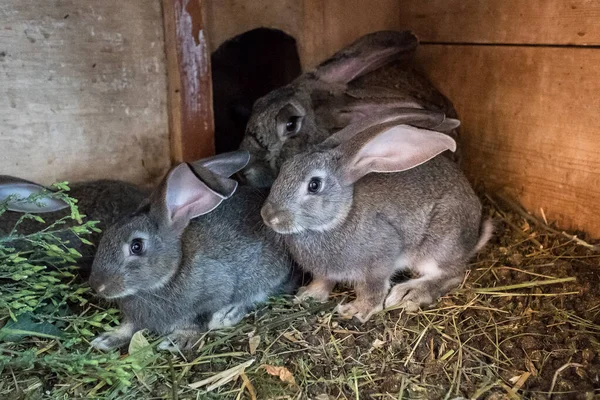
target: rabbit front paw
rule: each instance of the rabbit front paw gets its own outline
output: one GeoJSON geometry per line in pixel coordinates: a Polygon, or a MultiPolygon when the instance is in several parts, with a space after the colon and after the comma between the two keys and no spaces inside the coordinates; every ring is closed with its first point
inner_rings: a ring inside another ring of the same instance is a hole
{"type": "Polygon", "coordinates": [[[431,294],[428,286],[415,280],[409,281],[395,285],[391,290],[385,301],[385,308],[392,307],[392,306],[402,308],[410,312],[418,311],[420,307],[432,304],[434,300],[431,294]]]}
{"type": "Polygon", "coordinates": [[[369,320],[371,316],[383,309],[382,305],[373,305],[363,301],[356,300],[349,303],[337,305],[336,312],[345,318],[350,318],[354,317],[358,319],[362,323],[363,323],[369,320]]]}
{"type": "Polygon", "coordinates": [[[105,332],[97,337],[91,342],[91,346],[99,350],[107,351],[113,349],[122,347],[128,344],[131,339],[134,330],[132,324],[123,324],[113,331],[105,332]]]}
{"type": "Polygon", "coordinates": [[[199,331],[195,330],[177,330],[172,333],[165,338],[158,346],[158,350],[164,350],[175,353],[182,351],[192,350],[193,346],[200,340],[200,335],[199,331]]]}
{"type": "Polygon", "coordinates": [[[208,328],[211,330],[219,329],[232,326],[236,324],[243,319],[249,308],[241,304],[236,305],[225,307],[219,310],[212,315],[211,319],[208,324],[208,328]]]}

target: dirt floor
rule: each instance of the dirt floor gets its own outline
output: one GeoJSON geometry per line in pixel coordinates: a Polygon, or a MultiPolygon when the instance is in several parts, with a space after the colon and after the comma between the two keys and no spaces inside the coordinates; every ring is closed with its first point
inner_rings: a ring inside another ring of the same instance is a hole
{"type": "MultiPolygon", "coordinates": [[[[79,378],[56,378],[51,369],[33,372],[9,363],[1,370],[0,398],[27,398],[50,397],[55,393],[72,397],[102,398],[245,399],[486,399],[600,399],[600,251],[581,233],[575,238],[530,217],[513,204],[489,200],[487,211],[496,220],[496,235],[487,248],[474,261],[462,287],[442,300],[433,308],[416,313],[395,310],[378,314],[363,326],[353,320],[344,320],[332,312],[333,306],[353,293],[340,288],[330,303],[295,305],[287,299],[274,300],[251,315],[235,328],[207,334],[192,354],[178,355],[158,353],[144,369],[145,376],[135,375],[129,387],[118,389],[114,382],[85,382],[79,378]]],[[[50,340],[34,339],[20,345],[43,349],[53,345],[50,340]]],[[[127,351],[119,359],[128,359],[127,351]]]]}

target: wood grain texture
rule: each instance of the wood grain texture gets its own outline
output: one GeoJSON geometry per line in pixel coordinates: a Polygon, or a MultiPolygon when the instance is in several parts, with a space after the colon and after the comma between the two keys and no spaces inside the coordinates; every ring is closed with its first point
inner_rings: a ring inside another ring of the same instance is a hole
{"type": "Polygon", "coordinates": [[[400,9],[399,20],[401,28],[414,30],[422,41],[449,43],[491,43],[581,45],[600,45],[600,1],[593,0],[399,0],[400,9]]]}
{"type": "Polygon", "coordinates": [[[208,43],[204,27],[203,14],[203,0],[163,0],[167,60],[169,80],[169,119],[171,135],[171,158],[173,162],[192,161],[214,154],[214,127],[212,103],[212,89],[208,43]]]}
{"type": "Polygon", "coordinates": [[[20,176],[47,184],[57,180],[81,180],[99,178],[116,178],[139,183],[154,181],[161,176],[169,165],[169,149],[166,107],[166,83],[161,9],[159,0],[105,0],[101,2],[90,0],[3,0],[0,4],[0,121],[0,173],[20,176]]]}
{"type": "MultiPolygon", "coordinates": [[[[323,16],[321,20],[322,26],[313,26],[313,30],[318,33],[321,38],[321,43],[316,49],[314,56],[308,62],[312,67],[365,34],[381,30],[394,30],[399,28],[398,16],[400,11],[400,6],[398,0],[309,0],[309,3],[313,3],[315,8],[320,7],[323,16]]],[[[312,20],[307,18],[307,22],[312,20]]]]}
{"type": "Polygon", "coordinates": [[[473,181],[482,182],[491,190],[505,190],[515,196],[531,211],[539,215],[542,207],[547,218],[558,221],[559,226],[584,229],[596,237],[600,237],[600,143],[600,120],[597,113],[600,108],[600,53],[597,49],[494,46],[423,45],[418,53],[418,60],[427,75],[453,102],[463,123],[461,132],[464,142],[465,169],[473,181]]]}
{"type": "Polygon", "coordinates": [[[279,29],[297,38],[302,32],[302,1],[296,0],[203,0],[210,49],[213,51],[226,40],[250,30],[261,27],[279,29]]]}
{"type": "Polygon", "coordinates": [[[312,68],[341,48],[367,33],[384,29],[394,29],[398,27],[399,4],[397,0],[327,0],[204,0],[209,41],[213,51],[226,40],[249,30],[261,27],[279,29],[294,37],[297,41],[302,67],[306,70],[312,68]]]}

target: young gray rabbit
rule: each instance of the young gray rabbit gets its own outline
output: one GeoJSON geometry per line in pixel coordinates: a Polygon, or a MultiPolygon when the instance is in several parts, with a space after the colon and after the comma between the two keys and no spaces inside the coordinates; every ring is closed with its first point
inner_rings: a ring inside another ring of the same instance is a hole
{"type": "Polygon", "coordinates": [[[347,316],[354,316],[364,322],[384,307],[395,305],[411,310],[431,304],[461,282],[468,259],[485,244],[491,234],[491,223],[482,221],[482,206],[470,185],[455,163],[438,153],[455,149],[455,140],[444,134],[411,126],[411,122],[394,115],[381,115],[347,127],[324,142],[317,151],[300,153],[285,162],[261,211],[265,223],[283,236],[293,257],[303,269],[313,274],[313,281],[299,291],[299,298],[311,297],[324,302],[337,282],[348,282],[355,286],[356,300],[338,307],[338,313],[347,316]],[[390,288],[390,280],[396,271],[407,269],[419,276],[390,288]]]}
{"type": "MultiPolygon", "coordinates": [[[[111,225],[123,216],[133,212],[148,193],[144,188],[125,182],[110,180],[99,180],[70,184],[69,196],[78,200],[77,204],[80,212],[86,219],[99,221],[98,227],[102,230],[111,225]]],[[[33,195],[39,195],[45,193],[52,193],[52,190],[38,184],[23,179],[10,176],[0,176],[0,201],[4,201],[11,195],[18,196],[7,204],[7,211],[0,216],[0,238],[9,235],[21,217],[23,213],[40,213],[47,225],[43,225],[36,221],[29,219],[24,220],[17,226],[16,233],[22,235],[31,234],[44,228],[48,225],[70,214],[69,205],[61,199],[49,197],[43,198],[36,204],[21,200],[33,195]]],[[[70,246],[83,255],[79,261],[84,270],[91,265],[96,248],[82,243],[73,232],[67,231],[61,235],[61,239],[69,241],[70,246]]],[[[93,232],[85,238],[94,244],[98,245],[102,232],[93,232]]],[[[72,226],[72,220],[67,222],[72,226]]]]}
{"type": "Polygon", "coordinates": [[[109,228],[102,239],[91,272],[90,285],[101,297],[117,301],[124,318],[118,329],[102,334],[91,343],[98,349],[110,349],[127,344],[135,330],[146,329],[168,337],[159,346],[164,349],[187,349],[195,343],[203,330],[235,325],[257,303],[276,293],[292,290],[294,284],[293,263],[279,238],[262,224],[259,211],[267,192],[251,187],[237,187],[237,181],[227,178],[248,164],[249,155],[245,150],[220,155],[221,163],[200,165],[180,164],[172,169],[148,199],[142,203],[137,211],[109,228]]]}
{"type": "MultiPolygon", "coordinates": [[[[400,108],[422,108],[441,112],[455,118],[456,113],[450,101],[435,89],[430,82],[417,73],[409,64],[415,53],[418,43],[417,38],[410,32],[380,31],[364,36],[337,53],[317,67],[314,71],[305,73],[290,84],[273,91],[256,101],[240,148],[250,151],[252,158],[249,166],[243,171],[243,175],[249,184],[259,187],[269,187],[273,182],[282,163],[291,156],[306,150],[322,141],[338,130],[365,117],[400,108]]],[[[453,137],[457,136],[456,128],[446,132],[453,137]]],[[[453,157],[452,151],[445,154],[453,157]]]]}
{"type": "MultiPolygon", "coordinates": [[[[126,215],[132,214],[150,193],[147,188],[122,181],[104,179],[70,184],[69,196],[77,200],[77,204],[80,214],[85,215],[85,220],[94,221],[99,221],[98,228],[103,231],[126,215]]],[[[5,201],[12,195],[17,195],[7,205],[7,211],[0,216],[0,237],[8,236],[24,213],[42,214],[46,226],[30,219],[23,220],[18,226],[15,233],[19,235],[25,235],[33,233],[56,221],[69,215],[70,211],[67,203],[60,199],[49,196],[41,198],[38,204],[25,201],[31,195],[51,194],[53,190],[42,185],[16,177],[4,175],[0,175],[0,202],[5,201]]],[[[85,237],[93,246],[86,245],[77,239],[76,235],[70,232],[66,232],[61,235],[61,239],[68,240],[70,245],[83,255],[79,262],[84,269],[83,276],[91,265],[103,232],[93,232],[85,237]]],[[[192,162],[192,166],[201,167],[222,168],[230,163],[230,154],[223,154],[192,162]]],[[[67,221],[67,226],[73,225],[73,221],[67,221]]]]}

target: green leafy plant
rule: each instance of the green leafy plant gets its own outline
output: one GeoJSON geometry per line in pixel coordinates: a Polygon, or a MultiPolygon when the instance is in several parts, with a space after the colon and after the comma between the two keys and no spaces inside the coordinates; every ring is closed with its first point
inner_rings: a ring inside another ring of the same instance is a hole
{"type": "Polygon", "coordinates": [[[91,245],[85,236],[98,231],[97,221],[85,221],[77,206],[77,200],[68,196],[69,189],[66,183],[55,184],[56,191],[37,194],[24,199],[17,199],[13,196],[0,204],[0,216],[7,211],[8,201],[40,202],[41,198],[51,197],[65,201],[71,210],[63,217],[46,223],[42,215],[23,214],[11,229],[8,236],[0,238],[0,377],[3,382],[14,382],[14,387],[1,387],[2,394],[23,391],[23,395],[49,389],[49,381],[61,382],[60,387],[52,387],[48,394],[54,397],[64,394],[84,393],[95,396],[103,392],[115,394],[125,392],[141,369],[153,360],[154,353],[143,352],[144,356],[130,356],[122,359],[117,352],[105,354],[92,351],[88,339],[107,329],[118,320],[118,309],[104,309],[88,303],[92,295],[88,286],[78,275],[77,263],[81,255],[73,246],[75,240],[91,245]],[[39,228],[29,233],[33,220],[39,228]],[[9,379],[9,370],[11,375],[19,379],[9,379]],[[20,233],[26,224],[29,228],[20,233]],[[18,382],[25,383],[25,390],[18,382]]]}

